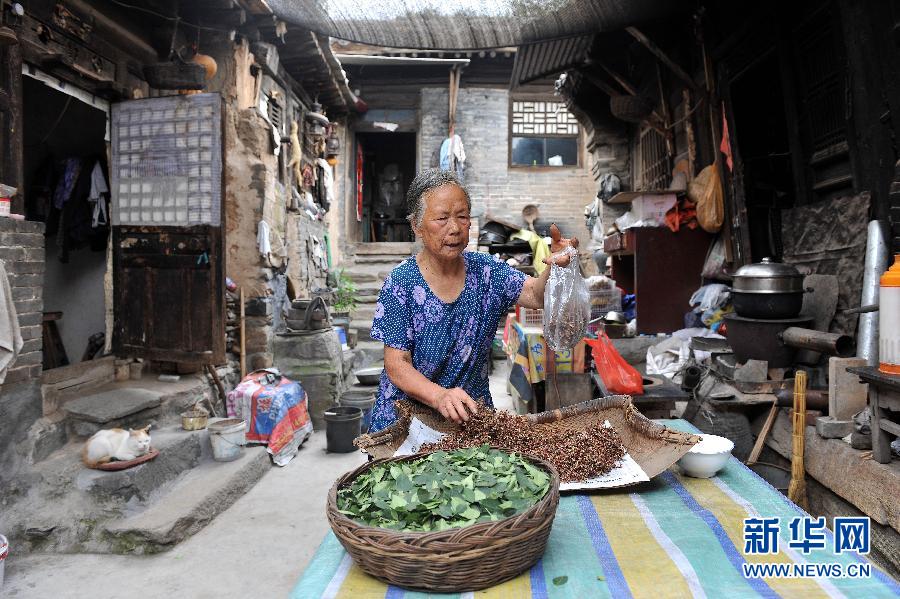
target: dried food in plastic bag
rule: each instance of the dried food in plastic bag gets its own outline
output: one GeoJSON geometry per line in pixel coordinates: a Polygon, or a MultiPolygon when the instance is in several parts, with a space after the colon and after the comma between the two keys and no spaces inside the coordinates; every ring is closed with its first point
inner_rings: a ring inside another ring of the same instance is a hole
{"type": "Polygon", "coordinates": [[[544,336],[550,348],[557,351],[572,349],[584,338],[590,317],[590,295],[585,282],[580,272],[576,249],[568,246],[563,253],[572,256],[568,266],[564,267],[553,264],[545,289],[543,318],[544,336]]]}

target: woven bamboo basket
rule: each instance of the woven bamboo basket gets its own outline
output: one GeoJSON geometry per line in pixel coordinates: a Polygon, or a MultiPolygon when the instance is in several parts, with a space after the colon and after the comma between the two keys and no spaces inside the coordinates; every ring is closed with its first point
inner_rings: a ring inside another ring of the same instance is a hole
{"type": "Polygon", "coordinates": [[[449,593],[480,590],[510,579],[531,567],[543,555],[559,501],[559,476],[554,467],[546,461],[527,455],[522,457],[551,475],[550,488],[543,498],[526,511],[495,522],[484,522],[465,527],[436,532],[418,532],[398,531],[368,526],[355,521],[337,510],[337,491],[374,466],[385,463],[414,460],[428,454],[424,452],[407,456],[372,461],[339,478],[329,492],[326,511],[329,522],[337,538],[361,569],[372,576],[393,585],[410,589],[449,593]]]}

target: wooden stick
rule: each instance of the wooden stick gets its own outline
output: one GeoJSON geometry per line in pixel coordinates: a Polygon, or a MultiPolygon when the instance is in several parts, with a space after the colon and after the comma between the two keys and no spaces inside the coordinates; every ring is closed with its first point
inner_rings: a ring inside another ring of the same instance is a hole
{"type": "Polygon", "coordinates": [[[808,500],[806,490],[804,456],[805,441],[806,395],[807,375],[806,371],[797,371],[795,377],[792,446],[791,480],[788,491],[789,499],[808,512],[808,500]]]}
{"type": "Polygon", "coordinates": [[[241,378],[246,377],[246,333],[245,298],[242,286],[239,291],[239,300],[240,306],[239,310],[240,320],[240,362],[241,378]]]}
{"type": "Polygon", "coordinates": [[[689,168],[688,181],[692,180],[695,174],[695,167],[697,159],[697,146],[691,111],[692,104],[690,88],[683,89],[684,115],[684,123],[688,149],[688,162],[689,168]]]}
{"type": "Polygon", "coordinates": [[[771,430],[779,410],[776,400],[773,404],[771,409],[748,458],[745,464],[749,466],[756,463],[763,448],[765,441],[771,430]]]}
{"type": "MultiPolygon", "coordinates": [[[[223,385],[214,365],[205,364],[207,371],[214,382],[224,406],[226,406],[227,398],[223,385]]],[[[216,410],[213,402],[208,399],[208,403],[211,409],[213,417],[217,417],[216,410]]]]}
{"type": "Polygon", "coordinates": [[[634,27],[627,27],[626,31],[642,44],[664,64],[677,76],[685,82],[690,88],[695,89],[697,86],[691,77],[678,65],[665,54],[660,48],[638,29],[634,27]]]}

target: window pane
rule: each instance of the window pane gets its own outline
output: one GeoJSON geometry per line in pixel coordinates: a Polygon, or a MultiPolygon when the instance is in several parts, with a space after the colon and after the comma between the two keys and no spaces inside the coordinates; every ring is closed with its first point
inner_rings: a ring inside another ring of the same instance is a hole
{"type": "Polygon", "coordinates": [[[512,164],[516,165],[537,166],[545,165],[544,148],[544,138],[539,138],[529,137],[525,138],[521,137],[513,137],[512,142],[512,164]]]}
{"type": "Polygon", "coordinates": [[[555,165],[559,165],[574,166],[578,164],[578,155],[577,138],[546,138],[546,153],[548,164],[555,165]],[[553,157],[560,157],[555,159],[553,157]],[[559,162],[561,158],[561,165],[559,162]]]}

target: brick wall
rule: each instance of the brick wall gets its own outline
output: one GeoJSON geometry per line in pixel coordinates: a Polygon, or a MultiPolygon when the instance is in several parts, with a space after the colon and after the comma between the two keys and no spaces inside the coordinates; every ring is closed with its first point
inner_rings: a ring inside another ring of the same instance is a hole
{"type": "MultiPolygon", "coordinates": [[[[457,102],[457,132],[462,138],[467,157],[466,183],[473,201],[473,211],[486,210],[496,214],[507,214],[519,221],[524,205],[538,204],[541,216],[540,222],[556,222],[565,233],[587,238],[583,216],[584,206],[591,202],[596,192],[596,184],[591,173],[592,155],[583,147],[582,166],[575,168],[544,169],[512,168],[508,167],[509,137],[509,108],[510,94],[508,90],[491,88],[461,88],[457,102]]],[[[422,88],[421,93],[419,143],[419,166],[429,167],[448,130],[448,97],[446,88],[422,88]]],[[[587,134],[581,138],[586,143],[587,134]]]]}
{"type": "Polygon", "coordinates": [[[0,387],[0,479],[8,480],[18,473],[19,454],[10,448],[25,439],[29,426],[41,416],[40,378],[42,370],[42,326],[44,254],[44,223],[17,221],[0,217],[0,260],[4,261],[16,309],[24,345],[20,353],[8,371],[4,382],[0,387]]]}

